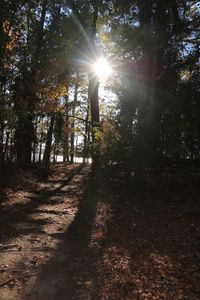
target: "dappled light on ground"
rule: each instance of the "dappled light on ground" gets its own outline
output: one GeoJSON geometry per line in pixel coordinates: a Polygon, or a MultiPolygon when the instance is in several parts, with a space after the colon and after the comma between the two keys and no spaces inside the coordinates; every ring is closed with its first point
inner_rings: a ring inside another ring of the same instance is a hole
{"type": "MultiPolygon", "coordinates": [[[[62,262],[65,256],[59,252],[59,246],[65,235],[69,226],[73,221],[78,210],[78,204],[83,194],[83,182],[87,179],[88,173],[88,167],[81,173],[82,166],[76,165],[64,171],[67,168],[58,167],[58,173],[54,172],[50,179],[50,183],[47,181],[38,186],[38,189],[33,192],[23,191],[19,192],[3,203],[1,208],[4,213],[3,218],[1,218],[1,241],[2,245],[8,245],[5,249],[0,247],[1,265],[1,279],[0,283],[1,291],[1,299],[21,299],[23,290],[26,291],[24,297],[31,299],[35,297],[43,297],[40,293],[43,288],[39,286],[34,297],[32,293],[28,294],[34,285],[40,269],[51,260],[54,255],[56,256],[58,261],[62,262]],[[70,183],[70,181],[77,180],[76,176],[79,177],[79,185],[75,185],[71,184],[71,194],[63,194],[60,189],[70,183]],[[9,216],[9,224],[6,224],[9,216]]],[[[42,285],[42,279],[40,284],[42,285]]]]}
{"type": "MultiPolygon", "coordinates": [[[[0,290],[1,300],[45,300],[85,299],[90,300],[140,299],[145,300],[158,299],[198,299],[199,291],[198,281],[199,259],[200,255],[199,242],[199,219],[193,214],[188,206],[188,200],[192,195],[187,180],[183,179],[184,183],[173,183],[175,176],[171,182],[163,181],[161,186],[160,178],[154,178],[154,182],[147,183],[144,190],[119,187],[108,182],[100,173],[95,179],[90,177],[90,167],[81,165],[60,165],[52,168],[49,176],[46,180],[34,182],[34,187],[21,188],[16,195],[9,190],[9,197],[5,198],[1,206],[0,275],[0,290]],[[169,189],[174,184],[177,188],[169,189]]],[[[193,188],[194,203],[199,190],[193,188]]]]}

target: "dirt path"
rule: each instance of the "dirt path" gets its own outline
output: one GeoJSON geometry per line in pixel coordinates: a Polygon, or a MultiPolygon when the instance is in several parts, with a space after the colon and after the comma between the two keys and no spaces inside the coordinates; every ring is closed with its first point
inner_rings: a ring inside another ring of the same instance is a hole
{"type": "Polygon", "coordinates": [[[137,187],[123,186],[119,182],[113,183],[102,176],[96,180],[89,178],[90,171],[88,166],[59,164],[52,169],[51,175],[47,181],[35,182],[29,186],[17,187],[16,192],[9,193],[0,207],[0,300],[151,300],[200,300],[200,288],[200,195],[199,175],[175,176],[151,177],[142,190],[137,190],[137,187]]]}
{"type": "Polygon", "coordinates": [[[90,265],[93,256],[87,246],[90,229],[95,213],[95,206],[96,200],[91,198],[93,195],[94,186],[87,186],[87,182],[89,170],[87,166],[76,165],[70,168],[58,167],[46,183],[40,183],[40,188],[34,191],[23,190],[12,197],[7,202],[2,204],[4,218],[1,221],[0,270],[0,300],[18,300],[23,299],[27,300],[64,299],[77,299],[76,292],[77,286],[93,284],[91,278],[92,267],[90,265]]]}

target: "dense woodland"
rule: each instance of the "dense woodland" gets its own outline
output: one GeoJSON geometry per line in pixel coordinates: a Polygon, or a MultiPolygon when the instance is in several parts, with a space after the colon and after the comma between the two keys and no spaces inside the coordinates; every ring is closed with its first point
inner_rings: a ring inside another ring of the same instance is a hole
{"type": "Polygon", "coordinates": [[[0,300],[62,300],[67,299],[108,300],[199,299],[199,239],[200,229],[199,219],[200,113],[200,62],[199,58],[200,44],[200,2],[194,0],[30,0],[0,0],[0,209],[0,300]]]}
{"type": "Polygon", "coordinates": [[[47,169],[51,156],[62,155],[64,160],[73,162],[75,151],[85,159],[92,156],[93,162],[97,160],[106,165],[119,164],[129,173],[133,172],[140,177],[147,167],[154,167],[164,160],[177,160],[184,159],[195,160],[199,158],[200,144],[199,67],[199,1],[47,1],[1,1],[0,38],[0,97],[0,158],[1,166],[7,161],[16,161],[26,166],[35,161],[42,161],[47,169]],[[114,94],[104,93],[103,105],[99,104],[98,91],[101,87],[98,76],[92,72],[92,65],[100,55],[106,57],[113,69],[112,75],[106,80],[106,89],[114,94]]]}

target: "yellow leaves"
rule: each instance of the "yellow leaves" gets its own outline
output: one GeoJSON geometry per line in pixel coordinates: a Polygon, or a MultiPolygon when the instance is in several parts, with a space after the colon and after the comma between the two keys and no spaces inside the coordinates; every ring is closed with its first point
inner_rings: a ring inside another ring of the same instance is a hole
{"type": "Polygon", "coordinates": [[[45,97],[53,100],[54,99],[60,98],[60,97],[65,95],[67,91],[67,89],[65,85],[59,85],[50,87],[48,86],[44,87],[42,92],[45,97]]]}
{"type": "Polygon", "coordinates": [[[9,21],[10,20],[5,20],[2,25],[4,33],[7,35],[8,39],[6,43],[6,48],[8,51],[12,51],[17,45],[17,41],[19,40],[20,33],[19,31],[15,31],[15,32],[12,30],[11,25],[9,21]]]}
{"type": "Polygon", "coordinates": [[[108,32],[104,32],[101,36],[101,41],[106,44],[106,43],[110,42],[110,33],[108,32]]]}
{"type": "Polygon", "coordinates": [[[64,98],[68,93],[68,86],[67,82],[62,80],[60,82],[57,74],[52,75],[52,70],[50,70],[50,73],[44,77],[45,79],[46,80],[39,81],[37,87],[37,93],[41,100],[38,110],[43,113],[58,112],[64,112],[65,108],[63,103],[62,101],[64,98]]]}
{"type": "Polygon", "coordinates": [[[12,51],[16,45],[14,41],[12,41],[6,44],[6,49],[10,51],[12,51]]]}
{"type": "Polygon", "coordinates": [[[6,19],[3,23],[3,25],[2,25],[4,33],[6,33],[9,37],[11,35],[10,28],[10,22],[7,20],[6,19]]]}
{"type": "Polygon", "coordinates": [[[60,99],[62,96],[66,95],[67,90],[66,86],[62,85],[54,85],[50,86],[46,85],[46,86],[42,88],[41,94],[43,99],[42,105],[43,106],[39,108],[44,112],[62,112],[64,109],[63,104],[61,104],[60,99]]]}
{"type": "Polygon", "coordinates": [[[180,76],[181,74],[181,79],[184,81],[188,81],[189,80],[191,76],[191,72],[190,71],[185,69],[186,70],[181,71],[180,76]]]}

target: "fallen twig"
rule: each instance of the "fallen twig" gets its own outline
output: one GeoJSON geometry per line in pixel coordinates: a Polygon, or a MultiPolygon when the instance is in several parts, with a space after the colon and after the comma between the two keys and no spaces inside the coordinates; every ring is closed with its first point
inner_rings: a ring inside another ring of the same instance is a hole
{"type": "Polygon", "coordinates": [[[0,249],[7,249],[15,247],[19,247],[19,245],[17,244],[8,244],[6,245],[0,244],[0,249]]]}
{"type": "Polygon", "coordinates": [[[8,279],[1,283],[0,282],[0,287],[2,287],[7,284],[15,280],[19,280],[24,278],[25,277],[30,277],[38,274],[36,273],[33,273],[29,274],[24,274],[24,276],[19,276],[15,278],[12,277],[8,279]]]}
{"type": "Polygon", "coordinates": [[[2,287],[7,284],[13,281],[15,278],[10,278],[5,281],[1,283],[0,282],[0,287],[2,287]]]}

